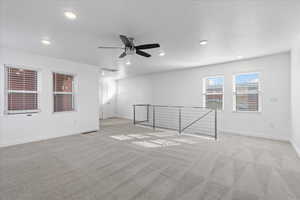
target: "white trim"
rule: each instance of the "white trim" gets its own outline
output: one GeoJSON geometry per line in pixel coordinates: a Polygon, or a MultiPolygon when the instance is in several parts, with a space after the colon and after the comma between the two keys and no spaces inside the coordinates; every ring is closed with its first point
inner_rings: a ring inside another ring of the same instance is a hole
{"type": "Polygon", "coordinates": [[[53,74],[54,73],[63,75],[67,75],[72,76],[74,77],[78,75],[76,73],[72,73],[67,71],[60,71],[52,70],[51,73],[52,76],[53,74]]]}
{"type": "Polygon", "coordinates": [[[246,111],[238,110],[240,111],[234,110],[231,112],[236,113],[245,113],[256,114],[260,114],[263,112],[261,111],[246,111]]]}
{"type": "Polygon", "coordinates": [[[4,113],[5,115],[20,114],[28,114],[37,113],[41,112],[40,105],[40,93],[41,85],[40,87],[41,81],[40,73],[41,69],[39,68],[29,67],[21,65],[4,64],[4,113]],[[9,68],[13,68],[18,69],[35,71],[37,74],[37,91],[17,90],[8,90],[8,70],[9,68]],[[33,110],[8,110],[8,94],[10,93],[20,93],[33,94],[37,94],[37,109],[33,110]]]}
{"type": "Polygon", "coordinates": [[[215,76],[207,76],[202,78],[202,103],[203,107],[206,107],[206,96],[209,95],[222,95],[222,109],[216,109],[219,111],[224,111],[225,107],[225,96],[224,98],[225,94],[225,76],[223,75],[217,75],[215,76]],[[223,80],[223,84],[222,91],[224,92],[216,93],[207,93],[206,90],[207,89],[206,86],[207,79],[209,79],[210,78],[222,78],[223,80]]]}
{"type": "Polygon", "coordinates": [[[67,133],[67,134],[65,133],[61,135],[57,136],[56,135],[54,136],[49,136],[42,138],[28,139],[24,141],[24,140],[20,142],[17,141],[17,142],[10,143],[6,144],[5,143],[1,144],[0,142],[0,148],[4,148],[10,146],[14,146],[16,145],[29,143],[34,142],[39,142],[51,139],[59,138],[69,136],[76,135],[80,135],[87,132],[98,132],[99,130],[100,129],[95,129],[93,130],[89,130],[81,132],[73,133],[67,133]]]}
{"type": "Polygon", "coordinates": [[[41,71],[41,68],[37,67],[30,66],[26,65],[10,64],[4,64],[4,68],[15,68],[19,69],[28,70],[37,71],[37,72],[41,71]]]}
{"type": "Polygon", "coordinates": [[[294,148],[296,152],[300,159],[300,147],[297,146],[296,142],[292,139],[291,138],[290,142],[293,147],[294,148]]]}
{"type": "Polygon", "coordinates": [[[4,78],[4,88],[3,86],[4,94],[4,101],[3,101],[4,103],[3,108],[4,106],[3,111],[4,115],[6,115],[8,110],[8,81],[7,72],[8,74],[7,69],[9,68],[4,65],[4,74],[3,72],[4,78]]]}
{"type": "Polygon", "coordinates": [[[54,112],[53,110],[52,114],[57,115],[58,114],[62,114],[75,113],[78,111],[76,110],[71,110],[69,111],[58,111],[54,112]]]}
{"type": "Polygon", "coordinates": [[[63,113],[77,112],[77,105],[76,100],[77,87],[76,85],[75,87],[75,82],[77,86],[77,81],[76,82],[77,75],[72,73],[64,72],[51,71],[51,79],[53,84],[53,75],[56,74],[71,76],[73,77],[72,84],[72,92],[59,92],[55,91],[55,86],[52,84],[51,83],[52,87],[52,114],[63,113]],[[64,111],[54,111],[54,95],[56,95],[57,94],[65,94],[72,95],[72,110],[64,111]]]}
{"type": "Polygon", "coordinates": [[[222,129],[223,130],[219,130],[218,133],[223,134],[227,134],[238,135],[248,137],[254,137],[258,138],[274,140],[279,141],[283,141],[288,142],[291,140],[287,137],[283,137],[270,135],[260,132],[252,132],[242,131],[238,131],[222,129]]]}
{"type": "Polygon", "coordinates": [[[5,111],[6,116],[7,115],[20,114],[31,114],[38,113],[41,111],[38,109],[36,110],[17,110],[5,111]]]}
{"type": "Polygon", "coordinates": [[[232,84],[233,102],[233,112],[238,113],[262,113],[262,97],[261,80],[261,72],[244,72],[242,73],[237,73],[232,75],[232,84]],[[258,74],[258,89],[257,93],[255,93],[249,92],[251,93],[243,92],[238,94],[258,94],[258,110],[256,111],[252,111],[244,110],[246,111],[241,110],[237,110],[236,105],[236,97],[237,93],[236,88],[236,77],[242,75],[248,75],[251,74],[258,74]]]}

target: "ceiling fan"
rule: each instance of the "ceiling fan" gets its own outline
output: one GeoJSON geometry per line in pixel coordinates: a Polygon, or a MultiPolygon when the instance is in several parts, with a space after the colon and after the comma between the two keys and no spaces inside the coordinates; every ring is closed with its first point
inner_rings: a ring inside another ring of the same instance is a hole
{"type": "Polygon", "coordinates": [[[135,46],[133,42],[134,39],[132,37],[128,37],[124,35],[120,35],[120,38],[122,42],[124,45],[124,47],[115,47],[101,46],[97,48],[104,49],[122,49],[125,51],[118,57],[121,58],[122,58],[126,56],[127,55],[137,54],[141,56],[147,57],[151,57],[151,55],[141,50],[156,48],[160,47],[160,45],[158,43],[148,44],[139,45],[135,46]]]}

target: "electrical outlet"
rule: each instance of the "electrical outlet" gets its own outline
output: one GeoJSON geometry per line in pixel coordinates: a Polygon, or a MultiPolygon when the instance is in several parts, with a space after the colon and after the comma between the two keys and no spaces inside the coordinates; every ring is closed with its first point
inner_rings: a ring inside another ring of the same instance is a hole
{"type": "Polygon", "coordinates": [[[274,103],[278,102],[278,98],[274,97],[272,98],[270,98],[270,102],[274,103]]]}

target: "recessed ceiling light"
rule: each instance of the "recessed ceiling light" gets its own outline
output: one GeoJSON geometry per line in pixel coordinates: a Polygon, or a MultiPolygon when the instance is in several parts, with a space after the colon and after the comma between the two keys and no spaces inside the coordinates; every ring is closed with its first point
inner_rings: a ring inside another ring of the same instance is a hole
{"type": "Polygon", "coordinates": [[[103,77],[105,74],[105,72],[103,70],[102,73],[101,73],[103,77]]]}
{"type": "Polygon", "coordinates": [[[52,43],[48,40],[41,40],[41,43],[45,45],[50,45],[52,43]]]}
{"type": "Polygon", "coordinates": [[[200,40],[200,45],[205,45],[209,42],[206,40],[202,40],[201,42],[200,40]]]}
{"type": "Polygon", "coordinates": [[[75,20],[77,18],[76,14],[75,14],[72,12],[67,11],[65,12],[64,13],[65,17],[66,17],[71,20],[75,20]]]}
{"type": "Polygon", "coordinates": [[[159,54],[159,56],[165,56],[165,52],[161,51],[159,54]]]}
{"type": "Polygon", "coordinates": [[[243,59],[245,57],[241,56],[237,56],[238,59],[243,59]]]}
{"type": "Polygon", "coordinates": [[[131,63],[132,62],[128,61],[127,60],[126,65],[130,65],[131,63]]]}

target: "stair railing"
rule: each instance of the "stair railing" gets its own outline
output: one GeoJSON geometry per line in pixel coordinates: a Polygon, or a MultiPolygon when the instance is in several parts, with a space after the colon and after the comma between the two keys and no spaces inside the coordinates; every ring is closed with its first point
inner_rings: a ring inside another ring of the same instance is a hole
{"type": "Polygon", "coordinates": [[[160,128],[178,131],[179,134],[192,134],[208,136],[217,139],[218,134],[217,123],[217,110],[201,107],[174,106],[157,105],[145,104],[133,104],[133,124],[140,124],[146,126],[151,126],[153,129],[160,128]]]}

